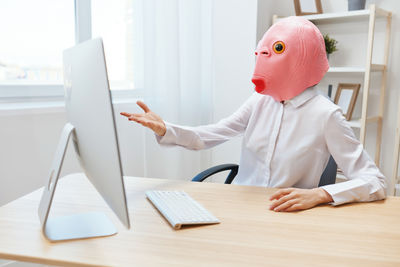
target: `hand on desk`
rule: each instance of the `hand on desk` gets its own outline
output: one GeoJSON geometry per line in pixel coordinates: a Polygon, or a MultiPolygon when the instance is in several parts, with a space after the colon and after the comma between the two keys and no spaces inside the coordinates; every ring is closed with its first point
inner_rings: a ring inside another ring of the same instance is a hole
{"type": "Polygon", "coordinates": [[[270,205],[270,210],[279,211],[292,211],[303,210],[311,208],[319,204],[331,202],[333,201],[332,197],[322,188],[307,189],[289,188],[284,188],[286,189],[281,189],[274,193],[270,198],[270,200],[276,200],[270,205]]]}
{"type": "Polygon", "coordinates": [[[137,105],[142,108],[145,113],[143,114],[136,114],[124,112],[121,112],[120,114],[127,117],[130,121],[134,121],[154,131],[157,135],[162,136],[164,136],[166,131],[166,127],[164,122],[160,116],[150,110],[146,104],[140,101],[137,101],[137,105]]]}

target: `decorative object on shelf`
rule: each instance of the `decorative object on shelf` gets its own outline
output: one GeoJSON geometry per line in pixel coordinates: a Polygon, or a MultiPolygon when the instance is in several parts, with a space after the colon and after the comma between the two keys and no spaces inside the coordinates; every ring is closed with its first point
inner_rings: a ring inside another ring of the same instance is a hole
{"type": "Polygon", "coordinates": [[[343,114],[345,116],[346,120],[351,120],[352,115],[358,94],[361,84],[355,84],[339,83],[338,86],[335,97],[334,102],[336,104],[342,108],[343,114]]]}
{"type": "Polygon", "coordinates": [[[294,0],[294,3],[296,16],[310,15],[315,14],[319,14],[323,13],[321,2],[321,0],[294,0]]]}
{"type": "Polygon", "coordinates": [[[366,0],[348,0],[348,10],[351,11],[356,10],[360,10],[365,9],[366,0]]]}
{"type": "Polygon", "coordinates": [[[332,86],[333,88],[332,84],[329,84],[328,87],[328,96],[331,100],[332,96],[332,86]]]}
{"type": "Polygon", "coordinates": [[[325,34],[324,37],[326,51],[328,59],[329,59],[329,55],[338,50],[336,44],[337,46],[338,41],[332,38],[330,38],[328,34],[325,34]]]}

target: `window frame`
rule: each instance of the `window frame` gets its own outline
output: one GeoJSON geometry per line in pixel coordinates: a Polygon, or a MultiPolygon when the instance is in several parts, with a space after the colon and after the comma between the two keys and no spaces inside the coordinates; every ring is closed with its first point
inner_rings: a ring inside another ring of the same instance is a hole
{"type": "MultiPolygon", "coordinates": [[[[28,82],[19,83],[13,82],[5,82],[0,85],[0,103],[5,102],[17,102],[35,99],[39,99],[58,100],[64,97],[64,87],[62,83],[48,82],[28,82]]],[[[75,34],[75,44],[77,44],[92,38],[91,4],[91,0],[74,0],[74,12],[75,34]]],[[[140,97],[142,90],[138,89],[127,89],[117,89],[111,90],[113,97],[127,97],[129,98],[140,97]]]]}

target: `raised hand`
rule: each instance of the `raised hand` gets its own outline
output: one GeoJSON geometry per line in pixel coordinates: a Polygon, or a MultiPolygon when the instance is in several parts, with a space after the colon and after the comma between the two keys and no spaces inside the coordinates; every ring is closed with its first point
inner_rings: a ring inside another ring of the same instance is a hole
{"type": "Polygon", "coordinates": [[[141,108],[143,109],[144,113],[142,114],[136,114],[124,112],[121,112],[120,114],[127,117],[130,121],[134,121],[154,131],[157,135],[162,136],[164,136],[166,131],[166,127],[164,121],[155,113],[151,111],[145,103],[141,101],[137,101],[137,105],[141,108]]]}

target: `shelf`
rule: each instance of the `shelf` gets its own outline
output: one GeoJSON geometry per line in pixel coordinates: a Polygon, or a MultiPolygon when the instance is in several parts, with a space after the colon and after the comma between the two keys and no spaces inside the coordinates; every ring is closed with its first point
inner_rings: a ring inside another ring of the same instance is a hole
{"type": "Polygon", "coordinates": [[[330,67],[328,71],[328,73],[361,73],[361,74],[365,73],[365,68],[361,67],[330,67]]]}
{"type": "MultiPolygon", "coordinates": [[[[349,126],[353,128],[361,128],[361,119],[357,118],[358,119],[353,119],[349,121],[348,122],[349,126]]],[[[366,123],[372,123],[377,122],[383,119],[379,116],[375,116],[373,117],[368,117],[366,121],[366,123]]]]}
{"type": "Polygon", "coordinates": [[[353,119],[349,121],[348,122],[350,126],[350,127],[355,128],[361,128],[361,120],[359,119],[353,119]]]}
{"type": "MultiPolygon", "coordinates": [[[[330,67],[328,71],[328,73],[357,73],[361,74],[365,73],[366,69],[363,67],[330,67]]],[[[385,69],[385,65],[381,64],[371,64],[371,71],[382,71],[385,69]]]]}
{"type": "Polygon", "coordinates": [[[386,67],[384,64],[371,64],[371,71],[384,71],[386,67]]]}
{"type": "Polygon", "coordinates": [[[341,173],[337,173],[336,178],[337,182],[336,180],[336,183],[341,182],[347,181],[349,179],[342,174],[341,173]]]}
{"type": "MultiPolygon", "coordinates": [[[[342,21],[358,19],[369,18],[369,17],[371,13],[370,9],[363,9],[365,10],[347,11],[343,12],[319,14],[302,16],[302,17],[311,21],[315,23],[322,22],[342,22],[342,21]]],[[[376,8],[376,13],[378,16],[385,17],[391,16],[391,12],[386,11],[380,8],[376,8]]],[[[278,21],[284,17],[279,17],[275,19],[278,21]]]]}
{"type": "Polygon", "coordinates": [[[374,116],[376,117],[371,117],[367,118],[367,122],[366,120],[367,123],[378,122],[382,120],[382,117],[380,116],[374,116]]]}
{"type": "Polygon", "coordinates": [[[370,9],[367,9],[363,10],[349,11],[334,13],[330,13],[320,14],[301,16],[311,21],[317,22],[318,21],[336,20],[341,21],[339,20],[347,19],[369,17],[370,13],[370,9]]]}

